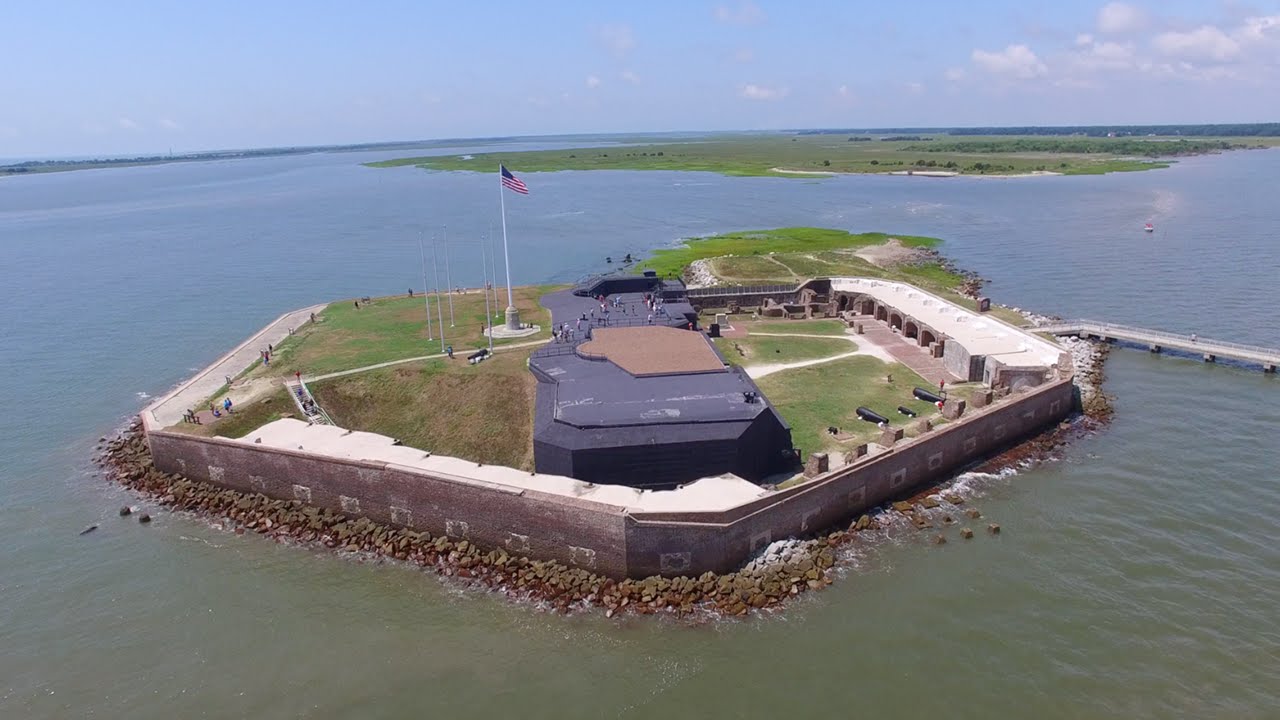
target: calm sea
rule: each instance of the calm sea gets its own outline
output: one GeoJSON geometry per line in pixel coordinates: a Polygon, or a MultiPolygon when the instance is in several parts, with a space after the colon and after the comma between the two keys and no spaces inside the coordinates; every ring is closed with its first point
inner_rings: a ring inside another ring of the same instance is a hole
{"type": "MultiPolygon", "coordinates": [[[[978,505],[1005,533],[936,547],[911,532],[856,550],[844,580],[772,617],[687,627],[667,620],[556,616],[470,592],[418,571],[359,563],[220,530],[160,511],[150,527],[118,519],[115,509],[136,499],[95,477],[88,462],[95,442],[144,404],[283,311],[326,299],[420,288],[417,236],[449,234],[454,284],[479,282],[478,240],[498,227],[495,176],[360,167],[387,154],[318,154],[42,175],[0,180],[0,256],[6,305],[0,320],[0,715],[4,718],[796,717],[1275,718],[1280,710],[1280,379],[1253,369],[1117,350],[1107,366],[1119,413],[1109,431],[1074,444],[1062,462],[1008,477],[970,476],[978,505]]],[[[529,197],[507,196],[514,281],[568,280],[605,268],[604,257],[650,251],[686,236],[747,228],[812,225],[939,236],[948,255],[989,278],[995,300],[1023,307],[1278,346],[1280,151],[1259,151],[1184,160],[1171,170],[1106,176],[1012,180],[849,177],[815,180],[722,177],[695,173],[623,172],[529,174],[529,197]]]]}

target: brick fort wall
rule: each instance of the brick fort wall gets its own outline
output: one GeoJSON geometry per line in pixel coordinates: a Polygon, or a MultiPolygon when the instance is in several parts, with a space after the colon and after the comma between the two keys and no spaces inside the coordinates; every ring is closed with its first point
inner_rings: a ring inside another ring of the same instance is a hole
{"type": "Polygon", "coordinates": [[[1074,403],[1071,379],[1056,380],[965,416],[889,451],[834,470],[814,480],[721,512],[659,513],[638,512],[569,497],[431,473],[398,465],[330,458],[301,452],[147,429],[153,460],[159,470],[247,492],[259,492],[276,499],[296,499],[343,513],[448,536],[541,559],[550,559],[611,576],[687,575],[734,570],[770,541],[817,531],[845,521],[912,488],[933,481],[1068,415],[1074,403]]]}

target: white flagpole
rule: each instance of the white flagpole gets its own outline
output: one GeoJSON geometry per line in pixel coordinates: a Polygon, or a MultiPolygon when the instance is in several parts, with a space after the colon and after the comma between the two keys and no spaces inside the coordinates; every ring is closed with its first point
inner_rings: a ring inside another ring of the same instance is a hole
{"type": "Polygon", "coordinates": [[[440,330],[441,351],[444,352],[445,348],[445,338],[442,314],[442,305],[439,295],[438,272],[438,262],[436,254],[436,243],[433,235],[433,273],[437,303],[438,323],[440,330]]]}
{"type": "Polygon", "coordinates": [[[453,298],[454,288],[451,282],[450,264],[449,259],[447,233],[447,224],[443,229],[444,235],[443,240],[444,254],[446,265],[446,283],[448,287],[450,314],[450,327],[455,327],[455,322],[453,298]]]}
{"type": "Polygon", "coordinates": [[[483,280],[483,292],[485,300],[486,310],[486,323],[488,330],[488,342],[490,353],[493,349],[492,315],[491,312],[489,288],[489,269],[487,263],[486,240],[480,244],[482,253],[481,259],[483,280]]]}
{"type": "Polygon", "coordinates": [[[428,289],[425,259],[425,252],[423,246],[423,234],[420,230],[419,237],[419,242],[422,273],[422,293],[425,305],[427,322],[428,341],[433,340],[429,299],[430,295],[428,289]]]}
{"type": "Polygon", "coordinates": [[[514,304],[511,280],[507,234],[505,218],[505,188],[502,182],[502,172],[504,168],[500,164],[500,203],[502,219],[503,243],[503,251],[506,268],[508,299],[508,306],[506,310],[507,326],[509,330],[519,330],[519,316],[514,304]]]}

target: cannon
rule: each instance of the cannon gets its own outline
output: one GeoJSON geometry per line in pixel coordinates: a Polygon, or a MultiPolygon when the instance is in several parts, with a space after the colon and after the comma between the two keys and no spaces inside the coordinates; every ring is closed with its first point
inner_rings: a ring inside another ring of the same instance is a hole
{"type": "Polygon", "coordinates": [[[856,410],[858,417],[868,422],[879,424],[888,422],[887,418],[863,406],[859,406],[856,410]]]}
{"type": "Polygon", "coordinates": [[[897,409],[899,413],[908,417],[916,417],[917,413],[913,410],[905,406],[900,405],[897,409]]]}
{"type": "Polygon", "coordinates": [[[944,398],[930,391],[920,387],[915,387],[913,391],[913,396],[918,399],[935,405],[944,401],[944,398]]]}

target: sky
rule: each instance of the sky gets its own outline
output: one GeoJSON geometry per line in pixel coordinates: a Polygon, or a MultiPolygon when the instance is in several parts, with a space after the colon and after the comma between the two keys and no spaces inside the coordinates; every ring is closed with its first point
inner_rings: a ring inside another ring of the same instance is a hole
{"type": "Polygon", "coordinates": [[[543,2],[414,2],[393,0],[183,3],[135,0],[45,2],[0,2],[0,157],[55,157],[511,135],[811,128],[1259,122],[1280,120],[1280,1],[1233,0],[1102,2],[1071,0],[864,2],[849,0],[600,3],[571,0],[543,2]]]}

